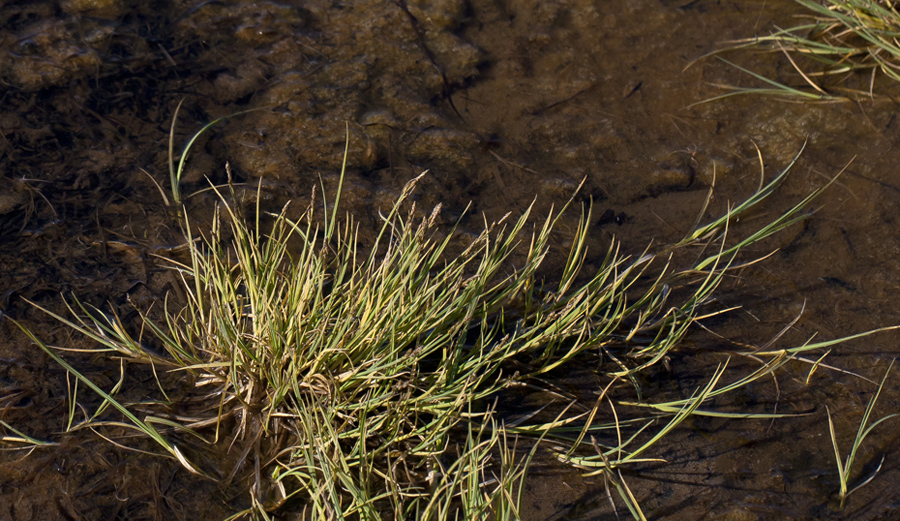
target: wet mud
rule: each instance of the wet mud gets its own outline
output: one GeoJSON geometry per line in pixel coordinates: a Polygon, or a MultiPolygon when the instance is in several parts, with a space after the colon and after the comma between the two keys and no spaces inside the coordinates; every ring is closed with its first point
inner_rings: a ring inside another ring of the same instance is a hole
{"type": "MultiPolygon", "coordinates": [[[[0,9],[0,310],[54,345],[77,349],[86,345],[28,303],[63,312],[62,295],[118,312],[124,321],[138,319],[133,307],[161,301],[178,283],[158,259],[183,243],[176,215],[165,203],[169,127],[177,104],[184,99],[175,134],[179,144],[216,118],[259,107],[220,124],[196,143],[182,184],[188,210],[201,227],[217,201],[208,185],[225,183],[228,162],[236,184],[274,210],[290,199],[306,201],[319,182],[334,191],[347,136],[350,157],[342,207],[372,228],[408,179],[428,169],[414,197],[422,209],[441,203],[446,225],[462,217],[463,230],[478,230],[484,220],[524,210],[535,198],[538,215],[566,202],[584,179],[577,202],[593,202],[592,250],[600,259],[615,236],[630,253],[679,240],[694,222],[714,179],[716,190],[706,217],[717,215],[758,187],[761,155],[769,176],[783,167],[808,143],[791,176],[770,202],[737,225],[736,234],[783,211],[848,167],[818,202],[816,215],[752,250],[771,258],[735,273],[720,290],[719,304],[742,309],[710,321],[642,385],[661,399],[687,397],[738,347],[764,345],[803,311],[777,345],[788,347],[900,323],[900,184],[896,87],[878,79],[880,98],[852,103],[802,104],[748,96],[694,105],[723,91],[716,84],[749,85],[753,80],[713,58],[694,62],[724,41],[767,33],[800,11],[791,1],[633,0],[237,1],[5,0],[0,9]]],[[[692,418],[659,445],[660,462],[630,466],[623,475],[649,518],[686,520],[887,519],[898,506],[900,469],[896,421],[875,430],[859,453],[858,484],[883,463],[876,477],[838,509],[838,481],[826,416],[829,407],[845,454],[875,385],[856,376],[832,370],[797,361],[775,380],[760,381],[716,405],[727,411],[799,413],[780,421],[692,418]]],[[[224,488],[186,473],[176,462],[115,447],[87,429],[64,434],[68,409],[68,375],[7,320],[0,320],[0,419],[56,446],[0,452],[0,520],[141,519],[222,519],[245,505],[239,487],[224,488]]],[[[603,482],[545,458],[537,463],[527,486],[524,518],[536,520],[617,520],[603,482]]],[[[825,363],[877,382],[898,350],[898,335],[886,333],[834,347],[825,363]]],[[[77,353],[66,356],[107,389],[120,378],[119,362],[77,353]]],[[[146,369],[128,366],[124,400],[133,404],[153,396],[156,382],[146,369]]],[[[791,73],[790,64],[776,55],[743,55],[740,63],[777,79],[791,73]]],[[[568,388],[596,401],[602,383],[587,374],[562,376],[568,388]]],[[[900,401],[896,376],[889,379],[875,414],[895,412],[900,401]]],[[[124,429],[114,439],[132,449],[156,450],[124,429]]],[[[558,228],[574,231],[579,212],[569,212],[558,228]]],[[[101,401],[82,389],[79,399],[89,411],[101,401]]],[[[756,363],[735,358],[733,379],[756,363]]],[[[300,519],[298,512],[283,511],[278,519],[300,519]]]]}

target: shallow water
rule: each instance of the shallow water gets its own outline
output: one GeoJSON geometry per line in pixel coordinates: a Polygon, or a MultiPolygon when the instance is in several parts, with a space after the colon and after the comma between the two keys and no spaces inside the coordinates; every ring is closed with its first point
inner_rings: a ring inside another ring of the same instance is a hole
{"type": "MultiPolygon", "coordinates": [[[[422,209],[442,202],[447,223],[455,220],[472,200],[464,228],[526,208],[536,195],[539,214],[566,201],[584,178],[578,201],[593,200],[595,221],[590,245],[599,257],[616,236],[627,252],[676,241],[693,225],[715,174],[716,191],[707,218],[755,190],[759,180],[758,145],[769,176],[783,168],[807,141],[807,148],[784,187],[745,222],[747,229],[793,204],[854,161],[818,202],[815,216],[756,248],[755,255],[779,250],[765,262],[742,270],[722,287],[720,302],[743,309],[708,324],[722,339],[699,329],[646,387],[666,397],[691,393],[738,344],[764,345],[805,307],[802,318],[777,344],[785,347],[900,323],[898,214],[900,183],[896,104],[888,99],[816,106],[745,96],[697,106],[691,104],[723,92],[715,84],[750,84],[752,80],[713,58],[691,63],[723,41],[760,34],[792,22],[794,2],[482,0],[307,2],[0,2],[0,173],[0,309],[54,344],[79,348],[79,341],[30,308],[25,299],[60,310],[60,292],[127,312],[127,296],[141,304],[156,301],[177,284],[151,255],[180,242],[178,228],[145,170],[165,186],[168,128],[177,102],[185,98],[178,129],[180,143],[211,119],[252,107],[277,106],[239,116],[200,141],[185,181],[185,194],[205,187],[204,175],[223,183],[226,160],[242,183],[262,183],[267,205],[276,208],[289,198],[306,198],[320,178],[334,186],[349,121],[351,156],[343,207],[371,225],[409,179],[429,168],[416,197],[422,209]]],[[[671,519],[888,519],[900,498],[893,484],[900,478],[895,420],[878,427],[860,451],[858,484],[885,458],[879,475],[838,510],[838,483],[824,407],[831,409],[845,454],[875,384],[821,366],[807,385],[808,364],[796,362],[775,381],[760,382],[720,405],[739,410],[810,413],[792,419],[729,421],[696,417],[674,432],[658,449],[668,463],[634,466],[625,476],[648,517],[671,519]]],[[[0,455],[0,519],[222,519],[233,497],[161,460],[116,449],[88,432],[56,436],[65,427],[67,376],[4,319],[0,324],[0,418],[61,446],[0,455]]],[[[528,483],[527,519],[615,519],[602,483],[543,460],[528,483]]],[[[897,350],[897,334],[885,333],[835,347],[825,363],[878,381],[897,350]]],[[[757,71],[782,78],[791,67],[776,55],[730,55],[757,71]]],[[[152,374],[131,374],[128,400],[139,401],[154,390],[152,374]]],[[[900,395],[892,377],[879,401],[876,417],[896,411],[900,395]]],[[[118,379],[118,366],[83,358],[107,388],[118,379]]],[[[208,193],[188,199],[192,215],[208,215],[215,199],[208,193]]],[[[590,395],[596,382],[575,375],[571,385],[590,395]]],[[[574,211],[560,223],[560,231],[575,229],[574,211]]],[[[734,361],[732,379],[754,364],[734,361]]],[[[879,84],[879,93],[897,95],[897,86],[879,84]]]]}

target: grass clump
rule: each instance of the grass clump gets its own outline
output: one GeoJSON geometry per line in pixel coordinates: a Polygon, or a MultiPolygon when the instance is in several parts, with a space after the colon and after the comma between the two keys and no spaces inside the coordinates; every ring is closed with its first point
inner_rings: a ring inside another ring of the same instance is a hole
{"type": "Polygon", "coordinates": [[[584,211],[558,284],[547,284],[538,276],[561,212],[553,213],[529,232],[530,208],[518,218],[489,223],[459,254],[447,254],[456,232],[442,233],[435,224],[440,207],[422,215],[409,200],[421,175],[406,185],[369,249],[359,247],[359,226],[351,216],[338,220],[340,194],[320,218],[313,202],[294,220],[287,209],[268,215],[258,205],[246,216],[234,193],[223,194],[210,232],[196,235],[183,212],[188,259],[165,259],[180,276],[184,298],[164,302],[162,310],[141,310],[141,324],[124,324],[118,316],[71,299],[67,316],[36,306],[94,342],[97,350],[162,371],[190,375],[194,388],[189,413],[159,385],[160,399],[131,405],[118,398],[125,376],[109,391],[102,389],[24,327],[33,341],[104,400],[96,412],[76,422],[77,408],[70,408],[69,426],[104,429],[101,413],[111,406],[125,416],[125,425],[150,438],[189,471],[248,491],[240,516],[266,519],[287,505],[313,519],[518,519],[523,480],[530,456],[516,451],[515,437],[553,438],[559,459],[594,473],[606,473],[635,517],[644,517],[617,467],[647,460],[640,457],[707,400],[774,371],[792,355],[837,341],[768,353],[773,359],[749,376],[716,390],[724,366],[690,400],[654,405],[657,416],[671,419],[656,435],[637,441],[657,421],[651,418],[624,439],[622,432],[642,419],[595,422],[596,410],[575,415],[566,408],[551,422],[505,426],[492,403],[510,384],[536,382],[538,376],[572,363],[587,352],[601,353],[618,367],[605,375],[612,385],[662,361],[683,339],[742,248],[797,222],[817,191],[742,241],[728,247],[724,239],[729,222],[767,198],[785,178],[792,164],[728,214],[692,231],[684,240],[659,254],[624,257],[613,243],[596,272],[585,275],[590,209],[584,211]],[[718,247],[681,272],[669,269],[672,251],[712,243],[718,247]],[[673,289],[686,290],[687,298],[673,305],[673,289]],[[602,431],[617,433],[610,444],[596,438],[602,431]],[[208,455],[228,453],[226,466],[208,455]],[[596,456],[583,456],[584,447],[595,449],[596,456]],[[525,259],[511,269],[513,254],[525,259]]]}
{"type": "Polygon", "coordinates": [[[729,42],[729,47],[711,54],[740,49],[755,49],[784,54],[798,75],[796,85],[788,85],[743,68],[727,60],[723,61],[765,83],[766,87],[751,87],[747,88],[726,86],[731,92],[713,98],[709,101],[739,94],[757,94],[776,95],[815,101],[837,101],[874,96],[876,76],[880,72],[893,81],[900,81],[900,13],[895,2],[888,0],[794,0],[810,12],[802,23],[785,29],[779,29],[767,36],[762,36],[729,42]],[[848,79],[857,75],[856,85],[848,86],[848,79]]]}

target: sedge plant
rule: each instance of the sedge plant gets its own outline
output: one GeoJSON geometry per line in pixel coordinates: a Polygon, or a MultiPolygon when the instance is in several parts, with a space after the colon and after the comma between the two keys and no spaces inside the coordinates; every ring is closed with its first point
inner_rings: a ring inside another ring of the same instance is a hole
{"type": "MultiPolygon", "coordinates": [[[[585,457],[571,448],[556,451],[561,459],[583,468],[611,473],[620,466],[643,461],[650,448],[710,398],[778,368],[781,358],[746,378],[716,390],[723,368],[687,402],[656,405],[656,419],[595,423],[596,407],[589,415],[564,412],[548,423],[505,426],[490,403],[510,385],[536,378],[599,351],[619,367],[606,377],[626,380],[666,358],[688,331],[744,247],[759,241],[798,221],[817,191],[737,244],[725,244],[729,223],[767,198],[785,178],[794,162],[725,216],[697,228],[670,249],[633,258],[620,253],[613,243],[594,273],[585,274],[590,208],[584,210],[558,284],[547,284],[537,274],[548,254],[554,227],[571,202],[529,230],[531,206],[521,216],[490,223],[459,253],[448,254],[457,229],[443,230],[436,223],[440,207],[422,214],[411,199],[420,176],[406,184],[368,249],[360,246],[360,225],[349,215],[339,220],[340,183],[334,203],[321,213],[312,201],[298,218],[289,218],[289,205],[269,215],[257,203],[248,215],[234,191],[214,188],[220,202],[210,231],[196,233],[186,212],[182,212],[188,259],[162,258],[180,279],[183,298],[166,297],[160,319],[141,308],[139,324],[125,324],[115,311],[105,312],[70,296],[66,315],[33,305],[93,342],[96,350],[162,372],[182,374],[195,388],[190,415],[174,413],[179,407],[158,379],[159,400],[132,405],[118,398],[126,373],[112,389],[103,389],[20,323],[33,342],[103,400],[94,414],[71,406],[68,424],[74,429],[127,426],[150,439],[192,473],[244,488],[247,499],[236,515],[267,519],[284,507],[300,508],[312,519],[517,519],[526,465],[534,453],[517,461],[506,436],[547,438],[579,449],[589,438],[597,457],[585,457]],[[684,270],[671,269],[672,251],[712,243],[719,246],[684,270]],[[596,432],[614,430],[619,440],[610,446],[596,442],[596,432]],[[638,440],[662,416],[670,420],[649,439],[638,440]],[[209,453],[228,452],[228,468],[211,463],[209,453]],[[673,286],[689,290],[684,301],[671,303],[673,286]],[[622,437],[622,425],[638,425],[636,433],[622,437]],[[116,409],[124,421],[103,420],[116,409]],[[518,252],[525,259],[513,267],[510,258],[518,252]]],[[[640,511],[623,479],[615,485],[635,513],[640,511]]]]}

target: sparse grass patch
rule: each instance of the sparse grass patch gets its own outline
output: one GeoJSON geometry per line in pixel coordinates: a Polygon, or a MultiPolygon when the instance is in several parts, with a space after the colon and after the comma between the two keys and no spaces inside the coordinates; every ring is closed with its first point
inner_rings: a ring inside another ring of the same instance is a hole
{"type": "Polygon", "coordinates": [[[827,411],[829,430],[834,450],[840,486],[839,493],[840,505],[842,509],[848,496],[871,481],[877,475],[883,463],[883,459],[871,476],[852,489],[848,486],[856,457],[857,451],[865,439],[876,426],[892,418],[900,416],[900,413],[893,413],[883,417],[869,425],[871,415],[893,365],[893,359],[887,369],[875,394],[870,400],[863,415],[850,452],[846,459],[842,463],[836,434],[830,410],[827,411]]]}
{"type": "Polygon", "coordinates": [[[894,2],[886,0],[794,0],[809,11],[802,23],[785,29],[779,29],[767,36],[761,36],[728,42],[728,47],[711,54],[742,49],[751,49],[784,54],[797,74],[797,81],[789,85],[761,75],[723,59],[728,64],[752,76],[763,83],[764,87],[745,87],[721,86],[731,91],[705,101],[710,101],[740,94],[774,95],[813,101],[838,101],[875,96],[876,76],[880,73],[894,81],[900,81],[900,12],[894,2]],[[846,85],[846,80],[852,76],[859,76],[853,87],[846,85]]]}

